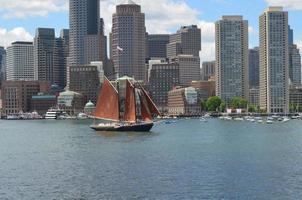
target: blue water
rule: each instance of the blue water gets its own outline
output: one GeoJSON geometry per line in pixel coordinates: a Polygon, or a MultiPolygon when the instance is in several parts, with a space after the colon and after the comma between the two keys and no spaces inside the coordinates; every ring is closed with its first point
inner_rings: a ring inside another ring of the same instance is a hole
{"type": "Polygon", "coordinates": [[[256,124],[245,122],[233,122],[221,121],[213,119],[206,123],[195,120],[187,120],[183,119],[174,124],[157,124],[151,133],[97,133],[88,128],[90,121],[0,121],[0,199],[18,200],[49,199],[186,199],[302,199],[302,121],[292,121],[286,124],[280,122],[273,125],[256,124]]]}

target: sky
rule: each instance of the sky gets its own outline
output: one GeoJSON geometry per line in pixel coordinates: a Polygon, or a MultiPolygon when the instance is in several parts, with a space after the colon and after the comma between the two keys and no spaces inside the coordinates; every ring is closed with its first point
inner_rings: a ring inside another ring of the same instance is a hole
{"type": "MultiPolygon", "coordinates": [[[[142,10],[146,15],[146,28],[149,33],[174,33],[180,26],[187,25],[196,24],[202,29],[202,42],[201,61],[207,61],[214,60],[215,56],[215,36],[214,23],[221,18],[222,15],[243,15],[244,19],[249,20],[249,33],[250,49],[258,45],[259,37],[258,23],[259,15],[269,6],[283,6],[285,10],[289,12],[289,22],[294,31],[294,42],[302,49],[302,0],[133,0],[142,6],[142,10]]],[[[0,0],[0,46],[9,46],[13,41],[20,40],[32,41],[37,27],[52,28],[56,29],[57,35],[62,28],[68,28],[68,0],[0,0]]],[[[106,33],[108,34],[110,30],[112,22],[112,15],[115,11],[115,6],[125,0],[101,0],[101,4],[100,15],[105,19],[106,33]]]]}

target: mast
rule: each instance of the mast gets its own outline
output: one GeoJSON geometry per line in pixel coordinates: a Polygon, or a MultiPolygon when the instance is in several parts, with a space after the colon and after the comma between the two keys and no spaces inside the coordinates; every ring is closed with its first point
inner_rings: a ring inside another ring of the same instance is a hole
{"type": "Polygon", "coordinates": [[[135,92],[135,88],[127,78],[126,83],[126,95],[125,108],[125,112],[124,119],[126,122],[135,123],[136,121],[136,103],[135,92]]]}
{"type": "Polygon", "coordinates": [[[104,81],[98,100],[96,108],[94,112],[94,117],[101,119],[113,121],[120,121],[119,116],[119,97],[118,92],[115,87],[111,84],[109,80],[105,77],[104,81]]]}

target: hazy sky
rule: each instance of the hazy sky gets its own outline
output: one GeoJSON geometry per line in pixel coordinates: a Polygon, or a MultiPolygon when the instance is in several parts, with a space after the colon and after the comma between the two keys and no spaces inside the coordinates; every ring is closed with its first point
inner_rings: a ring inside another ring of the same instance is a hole
{"type": "MultiPolygon", "coordinates": [[[[243,15],[249,22],[249,29],[250,47],[258,46],[258,16],[270,5],[284,6],[289,13],[290,18],[289,22],[294,30],[295,38],[295,42],[302,48],[302,0],[133,0],[142,6],[142,10],[146,15],[146,24],[148,33],[168,33],[173,32],[183,25],[197,24],[202,30],[202,49],[201,56],[202,60],[210,60],[214,59],[214,22],[219,19],[222,15],[243,15]]],[[[16,40],[31,40],[35,33],[36,27],[45,27],[56,28],[57,34],[61,28],[68,28],[68,0],[0,0],[0,45],[7,46],[12,42],[16,40]]],[[[110,30],[112,13],[115,11],[115,5],[124,1],[122,0],[101,0],[101,15],[105,20],[107,33],[110,30]]]]}

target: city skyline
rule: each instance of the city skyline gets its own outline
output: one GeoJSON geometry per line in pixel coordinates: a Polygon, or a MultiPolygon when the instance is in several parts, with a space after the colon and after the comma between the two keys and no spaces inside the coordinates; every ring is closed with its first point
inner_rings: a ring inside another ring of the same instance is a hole
{"type": "MultiPolygon", "coordinates": [[[[215,33],[214,22],[218,20],[223,15],[243,15],[245,19],[249,21],[249,47],[252,48],[258,45],[259,41],[258,19],[261,13],[269,6],[273,6],[277,5],[284,6],[285,10],[289,11],[289,22],[294,31],[294,41],[301,49],[302,41],[302,27],[297,19],[302,17],[302,3],[291,0],[286,1],[282,0],[258,0],[251,2],[247,1],[223,0],[206,0],[198,1],[194,0],[182,1],[166,0],[162,1],[158,0],[150,2],[141,0],[134,1],[142,6],[142,10],[146,15],[146,28],[149,33],[173,33],[183,25],[197,24],[202,31],[202,44],[201,61],[209,61],[215,59],[215,52],[214,43],[215,33]],[[250,6],[253,6],[253,11],[249,10],[250,6]]],[[[2,7],[0,10],[0,45],[7,47],[12,42],[20,40],[32,41],[36,27],[50,28],[55,28],[57,37],[59,35],[59,31],[64,28],[68,28],[68,0],[53,0],[15,1],[13,2],[4,0],[0,0],[2,7]]],[[[109,0],[105,1],[101,1],[100,16],[104,18],[106,34],[110,31],[112,22],[112,13],[114,13],[116,5],[123,2],[123,0],[109,0]]]]}

